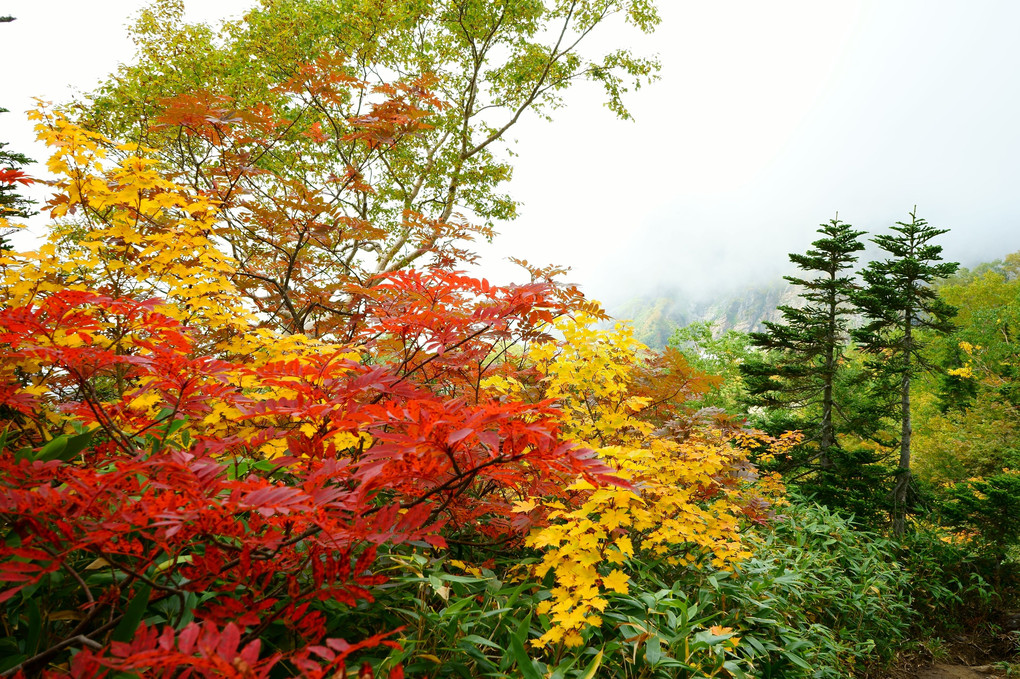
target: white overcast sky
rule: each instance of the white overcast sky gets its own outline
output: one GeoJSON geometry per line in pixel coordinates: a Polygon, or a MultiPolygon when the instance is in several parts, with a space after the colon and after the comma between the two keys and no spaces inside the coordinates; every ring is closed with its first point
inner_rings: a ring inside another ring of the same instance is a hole
{"type": "MultiPolygon", "coordinates": [[[[914,205],[931,224],[952,230],[941,238],[947,258],[972,264],[1020,249],[1020,2],[984,0],[661,0],[662,25],[653,38],[616,32],[605,39],[632,45],[636,51],[661,55],[662,79],[628,99],[637,122],[618,121],[602,106],[594,89],[572,91],[552,122],[529,120],[515,129],[518,156],[511,191],[523,204],[522,213],[485,252],[484,273],[503,280],[513,270],[501,259],[510,254],[536,262],[572,265],[571,279],[609,303],[658,288],[705,293],[749,282],[766,282],[787,270],[786,254],[808,248],[818,224],[835,216],[876,234],[907,215],[914,205]]],[[[0,0],[0,13],[19,17],[13,24],[0,25],[0,43],[7,58],[0,104],[13,112],[0,117],[0,139],[12,141],[12,149],[41,157],[22,114],[34,95],[57,101],[67,98],[70,87],[87,90],[133,52],[123,28],[142,0],[0,0]]],[[[187,0],[190,18],[209,21],[241,12],[251,0],[187,0]]]]}

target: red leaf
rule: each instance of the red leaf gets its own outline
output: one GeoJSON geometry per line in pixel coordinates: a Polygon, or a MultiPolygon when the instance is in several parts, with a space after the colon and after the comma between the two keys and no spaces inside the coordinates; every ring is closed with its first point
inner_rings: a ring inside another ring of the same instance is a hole
{"type": "Polygon", "coordinates": [[[462,440],[473,433],[474,433],[474,429],[469,428],[465,428],[457,431],[451,434],[447,438],[447,443],[450,445],[462,440]]]}

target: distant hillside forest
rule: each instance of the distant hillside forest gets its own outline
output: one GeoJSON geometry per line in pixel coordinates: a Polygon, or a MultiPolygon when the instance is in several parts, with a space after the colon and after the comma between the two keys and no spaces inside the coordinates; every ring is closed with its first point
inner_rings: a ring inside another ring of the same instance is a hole
{"type": "Polygon", "coordinates": [[[633,326],[636,338],[651,348],[660,350],[664,348],[677,328],[699,321],[710,321],[717,332],[724,332],[730,329],[745,332],[761,331],[765,321],[773,321],[779,318],[777,306],[797,304],[797,290],[787,282],[779,281],[768,285],[750,286],[746,289],[721,295],[709,301],[692,299],[679,289],[666,290],[636,297],[614,309],[610,309],[614,317],[630,320],[633,326]]]}
{"type": "MultiPolygon", "coordinates": [[[[696,323],[709,323],[714,334],[721,334],[731,330],[746,333],[763,331],[766,322],[775,322],[782,318],[778,308],[782,306],[800,307],[803,303],[796,286],[782,279],[766,284],[752,284],[742,289],[725,292],[707,299],[693,297],[678,287],[661,289],[636,296],[615,306],[609,306],[609,312],[614,318],[628,321],[633,327],[635,338],[653,350],[663,350],[677,329],[696,323]]],[[[952,283],[967,277],[979,277],[989,272],[1003,273],[1007,261],[1013,261],[1020,253],[1015,253],[1006,258],[977,264],[972,268],[962,268],[959,273],[945,282],[952,283]]]]}

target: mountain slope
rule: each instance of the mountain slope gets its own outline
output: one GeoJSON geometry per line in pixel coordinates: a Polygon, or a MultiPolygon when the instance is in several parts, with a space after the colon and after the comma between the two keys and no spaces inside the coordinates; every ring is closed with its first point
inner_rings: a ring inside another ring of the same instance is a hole
{"type": "Polygon", "coordinates": [[[762,330],[764,321],[777,321],[781,319],[777,307],[781,305],[800,306],[803,302],[798,296],[796,288],[783,281],[774,284],[752,287],[705,301],[692,299],[679,290],[670,290],[634,298],[621,306],[608,309],[614,317],[632,321],[636,337],[651,348],[662,349],[677,328],[696,321],[712,321],[717,333],[732,329],[748,332],[762,330]]]}

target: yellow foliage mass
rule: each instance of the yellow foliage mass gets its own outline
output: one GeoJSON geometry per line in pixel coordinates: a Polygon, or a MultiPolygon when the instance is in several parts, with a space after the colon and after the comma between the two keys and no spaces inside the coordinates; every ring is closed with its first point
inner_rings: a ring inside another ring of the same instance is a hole
{"type": "MultiPolygon", "coordinates": [[[[649,399],[633,395],[632,380],[646,348],[634,339],[631,328],[621,324],[610,330],[598,329],[589,317],[561,321],[556,328],[564,341],[534,346],[529,355],[544,376],[545,395],[556,400],[563,412],[563,423],[570,437],[591,448],[614,469],[625,485],[596,488],[581,478],[569,488],[579,498],[573,507],[548,503],[550,525],[532,531],[526,544],[545,553],[532,574],[539,579],[554,572],[556,586],[537,612],[549,616],[553,626],[533,644],[539,647],[560,642],[571,646],[586,626],[602,624],[598,613],[606,609],[608,595],[628,593],[632,558],[665,558],[672,564],[693,563],[705,557],[718,568],[750,556],[740,537],[741,503],[749,497],[748,483],[731,483],[734,469],[748,467],[744,449],[730,440],[733,436],[710,428],[680,440],[656,431],[656,425],[641,416],[649,399]]],[[[517,511],[527,511],[543,501],[533,498],[519,505],[517,511]]],[[[781,442],[780,447],[792,445],[793,438],[781,442]]]]}
{"type": "MultiPolygon", "coordinates": [[[[49,183],[54,193],[47,206],[54,223],[44,244],[29,252],[0,251],[0,297],[6,305],[31,307],[46,296],[64,290],[95,291],[114,298],[160,299],[156,311],[184,325],[193,341],[195,355],[240,358],[246,369],[224,377],[254,400],[284,399],[296,395],[282,380],[269,387],[253,378],[253,368],[280,361],[303,360],[322,355],[358,361],[362,358],[356,351],[301,335],[284,335],[260,326],[260,319],[234,285],[235,264],[217,237],[222,222],[218,204],[164,176],[151,156],[152,150],[133,144],[117,145],[102,135],[83,129],[58,113],[43,108],[30,114],[39,137],[53,152],[46,166],[57,177],[49,183]]],[[[96,326],[87,330],[61,331],[35,340],[41,345],[76,347],[88,344],[123,354],[145,355],[148,350],[136,334],[98,315],[96,326]]],[[[275,422],[241,418],[237,408],[211,397],[200,430],[210,437],[252,437],[275,422]]],[[[151,419],[166,405],[164,396],[143,379],[118,385],[117,397],[129,405],[125,415],[143,414],[151,419]]],[[[370,444],[365,433],[338,431],[323,443],[342,449],[370,444]]],[[[269,458],[286,453],[285,443],[277,440],[261,444],[258,452],[269,458]]],[[[40,368],[29,358],[8,368],[35,376],[40,368]]],[[[40,376],[29,392],[43,397],[49,392],[45,377],[40,376]]],[[[300,431],[315,431],[318,423],[296,422],[289,424],[300,431]]],[[[59,421],[54,409],[43,416],[59,421]]]]}

